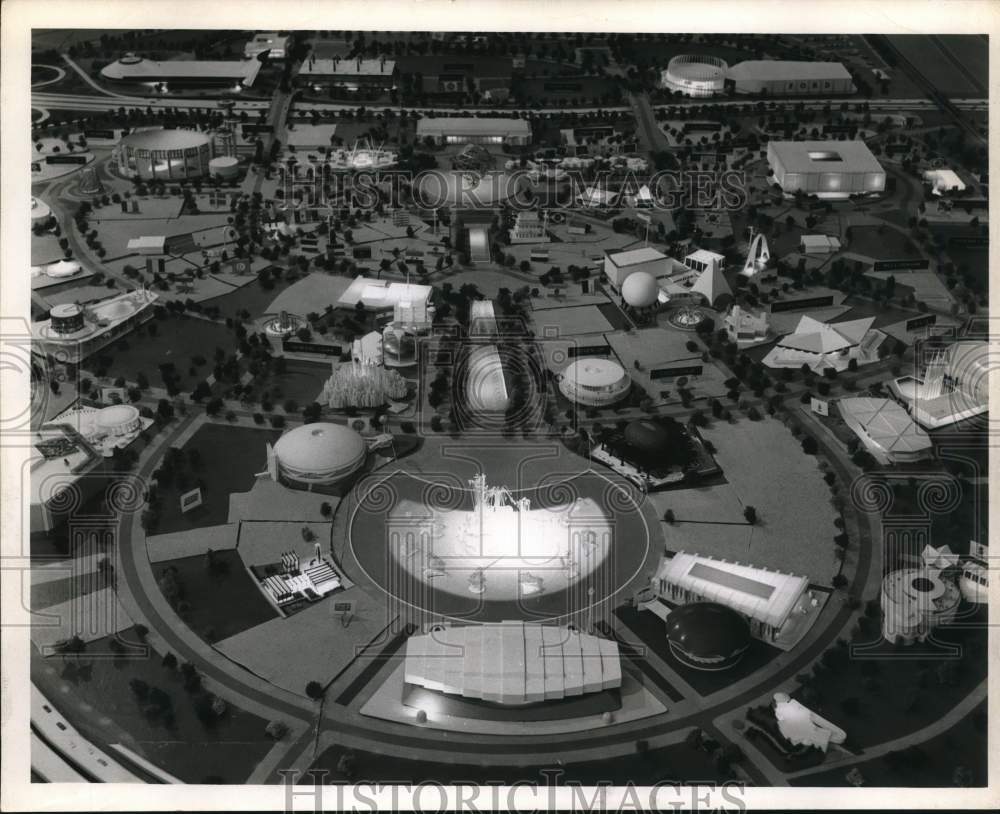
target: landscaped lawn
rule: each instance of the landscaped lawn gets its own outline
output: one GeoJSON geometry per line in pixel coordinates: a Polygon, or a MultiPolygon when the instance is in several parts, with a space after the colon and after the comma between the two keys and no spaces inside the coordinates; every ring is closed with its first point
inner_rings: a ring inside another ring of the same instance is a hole
{"type": "Polygon", "coordinates": [[[178,378],[180,391],[189,393],[200,382],[212,373],[215,364],[214,355],[216,348],[222,348],[227,357],[236,352],[236,337],[232,331],[223,324],[184,315],[152,320],[117,342],[94,355],[87,363],[88,370],[100,366],[102,357],[107,357],[111,360],[107,368],[108,375],[114,378],[123,377],[129,382],[135,382],[139,373],[144,373],[151,385],[163,387],[159,365],[173,362],[178,378]],[[193,356],[203,356],[207,362],[194,368],[195,375],[190,375],[193,356]],[[150,335],[150,328],[155,325],[155,335],[150,335]]]}
{"type": "Polygon", "coordinates": [[[919,257],[919,252],[915,244],[906,234],[891,228],[886,227],[880,232],[878,226],[853,226],[848,247],[849,251],[869,256],[877,260],[904,259],[919,257]]]}
{"type": "Polygon", "coordinates": [[[267,312],[269,304],[285,289],[292,285],[282,277],[273,281],[274,285],[268,289],[263,286],[258,282],[251,282],[229,293],[203,301],[201,305],[205,307],[218,306],[223,317],[234,317],[239,311],[244,310],[248,311],[252,318],[256,318],[267,312]]]}
{"type": "Polygon", "coordinates": [[[282,433],[278,430],[239,427],[222,424],[206,424],[199,429],[183,447],[188,456],[193,448],[199,452],[200,463],[197,468],[187,464],[183,470],[188,478],[180,486],[174,481],[160,484],[157,491],[160,502],[160,521],[149,533],[160,534],[228,523],[229,495],[235,492],[248,492],[253,485],[256,473],[263,470],[266,462],[266,443],[275,443],[282,433]],[[186,513],[180,512],[179,495],[194,487],[198,481],[202,482],[203,505],[186,513]]]}
{"type": "Polygon", "coordinates": [[[930,642],[897,649],[881,638],[878,618],[868,620],[871,632],[855,636],[856,644],[875,642],[870,649],[852,656],[844,649],[834,666],[824,668],[819,664],[819,673],[803,688],[796,690],[793,695],[819,714],[846,730],[851,744],[864,748],[909,734],[940,718],[985,678],[987,632],[985,606],[979,606],[972,616],[964,615],[972,610],[964,603],[959,610],[963,624],[938,627],[933,634],[939,646],[930,642]],[[940,645],[959,646],[961,656],[946,656],[941,652],[940,645]],[[845,703],[848,698],[857,700],[845,703]]]}
{"type": "MultiPolygon", "coordinates": [[[[213,777],[227,783],[243,783],[274,744],[264,735],[267,721],[231,705],[221,719],[206,725],[197,716],[194,703],[203,692],[189,693],[184,689],[180,672],[163,667],[159,656],[153,651],[148,658],[131,656],[108,658],[109,642],[107,638],[90,643],[81,657],[54,656],[44,659],[32,649],[32,680],[74,726],[95,743],[120,742],[161,768],[188,783],[199,783],[213,777]],[[129,686],[131,679],[139,679],[166,692],[171,699],[175,719],[172,726],[146,716],[129,686]],[[99,722],[104,715],[127,736],[99,722]],[[59,691],[63,682],[71,685],[67,695],[59,691]],[[56,668],[56,675],[45,674],[46,667],[56,668]],[[83,711],[77,707],[87,703],[93,710],[83,711]]],[[[135,634],[130,629],[119,636],[135,642],[135,634]]]]}
{"type": "Polygon", "coordinates": [[[289,399],[294,400],[300,408],[317,400],[325,382],[333,374],[329,363],[286,360],[284,374],[273,373],[265,379],[258,379],[260,386],[255,392],[262,390],[270,391],[273,395],[276,388],[280,391],[280,396],[274,396],[274,404],[282,404],[289,399]]]}
{"type": "MultiPolygon", "coordinates": [[[[955,785],[954,771],[960,766],[966,767],[971,773],[969,786],[985,786],[988,780],[987,708],[985,702],[949,730],[920,744],[917,751],[901,757],[897,766],[894,760],[885,756],[854,764],[862,774],[865,786],[948,787],[955,785]]],[[[845,778],[848,769],[840,768],[791,779],[792,785],[813,787],[850,785],[845,778]]]]}
{"type": "Polygon", "coordinates": [[[219,641],[277,617],[278,613],[265,598],[256,582],[245,569],[238,553],[233,549],[213,553],[214,567],[210,568],[208,558],[202,555],[187,557],[158,563],[153,567],[162,589],[164,572],[174,568],[174,580],[180,591],[175,607],[190,627],[209,642],[219,641]]]}
{"type": "MultiPolygon", "coordinates": [[[[662,781],[693,782],[722,782],[730,776],[717,769],[711,757],[704,751],[680,743],[648,751],[641,755],[635,753],[601,760],[564,764],[556,753],[548,764],[526,764],[518,766],[478,765],[469,761],[455,764],[413,760],[361,751],[352,751],[356,761],[352,782],[337,769],[340,757],[346,750],[340,746],[332,746],[322,753],[310,769],[327,771],[325,783],[362,782],[369,780],[393,783],[420,783],[432,779],[437,783],[491,782],[509,784],[521,780],[535,781],[540,783],[553,782],[551,774],[543,776],[542,771],[562,771],[555,783],[573,782],[589,786],[599,781],[619,785],[631,782],[637,785],[650,785],[662,781]]],[[[302,782],[314,782],[307,773],[302,782]]],[[[463,747],[456,745],[455,752],[461,752],[463,747]]]]}

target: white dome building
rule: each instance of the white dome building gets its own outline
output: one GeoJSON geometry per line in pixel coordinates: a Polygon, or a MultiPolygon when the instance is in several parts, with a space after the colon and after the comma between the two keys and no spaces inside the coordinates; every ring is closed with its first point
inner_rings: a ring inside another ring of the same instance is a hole
{"type": "Polygon", "coordinates": [[[602,407],[615,403],[626,396],[631,386],[631,380],[623,367],[617,362],[610,359],[596,358],[584,358],[571,363],[560,376],[559,385],[561,392],[568,398],[578,404],[590,407],[602,407]]]}
{"type": "Polygon", "coordinates": [[[313,423],[297,427],[284,434],[272,448],[268,445],[268,467],[275,479],[292,487],[311,490],[315,486],[329,486],[352,474],[362,466],[366,457],[367,449],[364,439],[355,431],[345,426],[332,423],[313,423]]]}
{"type": "Polygon", "coordinates": [[[639,271],[628,276],[621,285],[621,292],[625,303],[634,308],[646,308],[656,303],[660,294],[660,290],[655,278],[647,272],[639,271]]]}
{"type": "Polygon", "coordinates": [[[96,427],[99,432],[107,436],[121,437],[133,435],[142,429],[141,415],[138,409],[133,405],[120,404],[105,407],[97,411],[95,418],[96,427]]]}

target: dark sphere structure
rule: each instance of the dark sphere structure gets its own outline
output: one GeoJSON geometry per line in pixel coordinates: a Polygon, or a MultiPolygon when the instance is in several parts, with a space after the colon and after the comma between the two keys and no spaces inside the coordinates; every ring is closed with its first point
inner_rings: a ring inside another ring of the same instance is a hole
{"type": "Polygon", "coordinates": [[[696,602],[681,606],[671,611],[666,620],[668,642],[673,655],[686,666],[701,670],[721,670],[730,668],[739,662],[752,640],[749,623],[740,613],[722,604],[711,602],[696,602]]]}

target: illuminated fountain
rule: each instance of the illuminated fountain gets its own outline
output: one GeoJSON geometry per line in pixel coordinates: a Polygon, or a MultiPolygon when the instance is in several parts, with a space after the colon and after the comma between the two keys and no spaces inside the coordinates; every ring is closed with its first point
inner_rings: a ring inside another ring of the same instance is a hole
{"type": "Polygon", "coordinates": [[[696,306],[685,306],[677,309],[669,314],[667,318],[669,322],[672,326],[681,330],[694,331],[706,318],[705,311],[696,306]]]}
{"type": "Polygon", "coordinates": [[[281,311],[279,315],[268,320],[264,325],[265,331],[268,335],[284,337],[290,335],[295,332],[304,325],[304,320],[294,314],[290,314],[286,311],[281,311]]]}

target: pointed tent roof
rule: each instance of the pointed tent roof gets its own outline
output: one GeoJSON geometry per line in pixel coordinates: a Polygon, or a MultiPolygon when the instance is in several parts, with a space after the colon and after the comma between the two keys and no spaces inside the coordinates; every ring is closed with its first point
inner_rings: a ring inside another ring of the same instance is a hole
{"type": "Polygon", "coordinates": [[[725,295],[732,296],[732,292],[721,271],[711,266],[700,274],[689,291],[701,294],[705,297],[709,305],[713,306],[719,297],[725,295]]]}
{"type": "Polygon", "coordinates": [[[780,340],[780,346],[820,354],[833,353],[859,344],[874,322],[874,317],[832,324],[823,323],[809,316],[803,316],[794,332],[780,340]]]}

